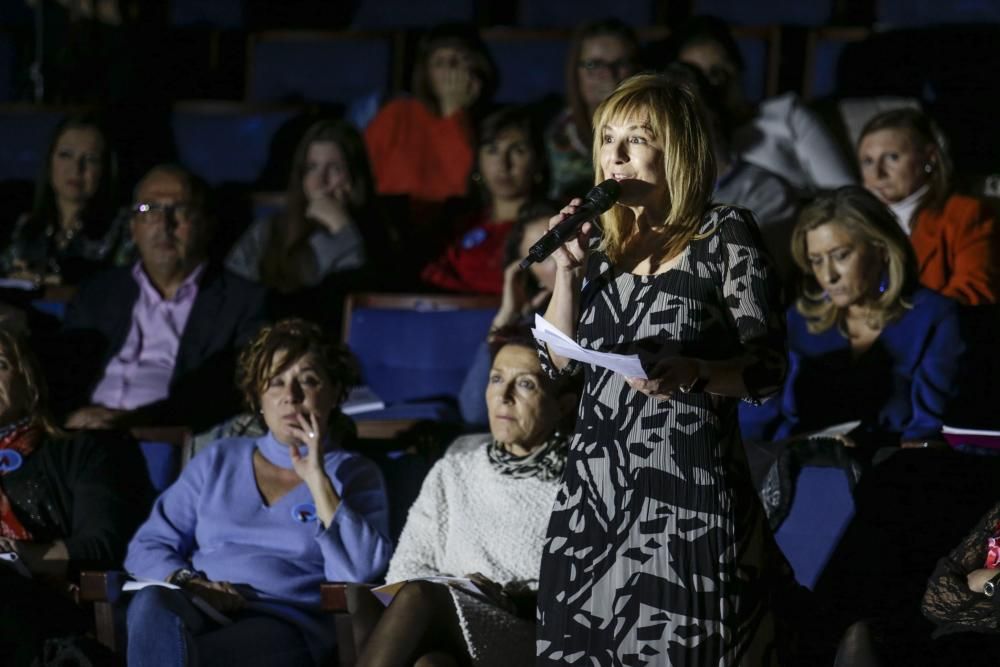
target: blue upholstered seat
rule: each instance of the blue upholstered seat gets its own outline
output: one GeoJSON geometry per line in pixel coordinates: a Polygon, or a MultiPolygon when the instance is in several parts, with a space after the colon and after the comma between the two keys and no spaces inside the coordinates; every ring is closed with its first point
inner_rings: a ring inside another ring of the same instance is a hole
{"type": "Polygon", "coordinates": [[[180,161],[211,184],[232,183],[254,183],[267,162],[272,138],[277,130],[297,113],[296,109],[278,108],[268,109],[225,104],[217,105],[192,105],[175,106],[172,119],[175,141],[180,161]]]}
{"type": "Polygon", "coordinates": [[[791,564],[797,581],[804,586],[812,588],[818,580],[854,514],[854,502],[846,474],[842,468],[805,466],[801,470],[795,485],[795,495],[788,515],[775,533],[776,541],[791,564]]]}
{"type": "Polygon", "coordinates": [[[256,101],[300,101],[336,103],[348,106],[356,100],[375,94],[385,95],[389,89],[392,66],[392,41],[390,36],[378,34],[327,33],[311,32],[258,33],[251,37],[249,44],[248,81],[248,99],[256,101]]]}
{"type": "Polygon", "coordinates": [[[770,0],[766,2],[748,2],[744,0],[695,0],[692,13],[717,16],[735,25],[745,25],[756,26],[774,24],[813,26],[825,25],[830,19],[834,3],[830,0],[824,0],[805,2],[798,0],[770,0]]]}
{"type": "Polygon", "coordinates": [[[170,22],[176,26],[194,26],[209,27],[221,29],[240,29],[243,25],[244,18],[242,0],[170,0],[170,22]]]}
{"type": "Polygon", "coordinates": [[[518,12],[518,24],[525,27],[538,28],[571,28],[583,22],[595,21],[613,17],[635,27],[650,25],[654,19],[654,2],[650,0],[630,0],[626,2],[611,3],[606,0],[520,0],[518,12]]]}
{"type": "Polygon", "coordinates": [[[352,21],[352,27],[359,29],[423,28],[438,24],[455,22],[474,23],[476,16],[476,0],[422,0],[418,3],[411,0],[360,0],[352,21]]]}
{"type": "Polygon", "coordinates": [[[457,396],[480,343],[485,339],[495,314],[495,307],[441,307],[450,299],[463,297],[428,297],[422,302],[418,298],[412,304],[393,303],[350,306],[347,343],[359,360],[364,381],[386,404],[387,408],[356,416],[359,421],[409,419],[439,421],[457,421],[459,417],[456,407],[457,396]]]}
{"type": "Polygon", "coordinates": [[[483,38],[497,65],[500,81],[496,96],[497,102],[504,104],[520,104],[532,102],[549,95],[563,95],[565,91],[565,61],[570,39],[565,32],[533,31],[506,29],[484,30],[483,38]]]}
{"type": "Polygon", "coordinates": [[[54,109],[40,109],[24,107],[13,107],[0,110],[0,180],[18,180],[33,181],[37,176],[44,162],[44,155],[56,126],[65,114],[64,110],[54,109]]]}

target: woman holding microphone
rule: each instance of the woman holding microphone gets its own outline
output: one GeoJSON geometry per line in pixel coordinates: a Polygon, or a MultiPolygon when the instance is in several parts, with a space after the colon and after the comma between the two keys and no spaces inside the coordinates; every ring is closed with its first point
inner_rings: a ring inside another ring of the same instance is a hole
{"type": "MultiPolygon", "coordinates": [[[[784,336],[775,283],[750,211],[710,205],[716,168],[702,112],[693,91],[655,75],[638,75],[625,80],[595,113],[594,165],[597,183],[613,177],[622,188],[617,204],[601,218],[601,243],[591,250],[594,227],[588,223],[554,255],[558,269],[546,319],[585,348],[641,356],[649,379],[627,378],[603,368],[581,364],[540,350],[544,369],[552,375],[584,371],[585,385],[568,461],[550,521],[542,563],[539,596],[538,665],[572,664],[586,656],[591,664],[726,665],[770,665],[779,663],[769,598],[772,579],[782,564],[752,485],[737,426],[737,400],[761,401],[779,390],[785,371],[784,336]]],[[[581,200],[573,200],[549,226],[574,213],[581,200]]]]}

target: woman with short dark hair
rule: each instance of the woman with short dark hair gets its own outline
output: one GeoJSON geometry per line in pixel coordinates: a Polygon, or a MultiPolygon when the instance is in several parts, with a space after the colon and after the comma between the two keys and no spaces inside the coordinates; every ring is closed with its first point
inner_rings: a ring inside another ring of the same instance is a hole
{"type": "Polygon", "coordinates": [[[338,407],[359,376],[350,353],[316,326],[300,320],[285,320],[263,329],[241,355],[239,384],[250,406],[268,428],[260,438],[225,438],[199,453],[185,468],[177,482],[159,497],[151,515],[130,543],[125,567],[136,576],[174,583],[181,591],[149,587],[137,593],[128,608],[128,655],[130,664],[182,665],[201,664],[324,664],[335,645],[329,617],[320,611],[319,586],[323,580],[364,582],[381,576],[392,550],[388,534],[388,508],[383,480],[375,465],[341,447],[353,431],[338,407]],[[192,595],[231,617],[233,624],[222,627],[191,603],[192,595]]]}

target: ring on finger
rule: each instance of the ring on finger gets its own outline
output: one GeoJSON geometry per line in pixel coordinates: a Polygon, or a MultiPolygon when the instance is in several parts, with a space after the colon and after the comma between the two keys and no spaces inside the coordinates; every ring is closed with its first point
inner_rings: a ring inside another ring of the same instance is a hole
{"type": "Polygon", "coordinates": [[[309,438],[314,438],[316,434],[314,434],[316,433],[311,431],[307,434],[309,438]]]}

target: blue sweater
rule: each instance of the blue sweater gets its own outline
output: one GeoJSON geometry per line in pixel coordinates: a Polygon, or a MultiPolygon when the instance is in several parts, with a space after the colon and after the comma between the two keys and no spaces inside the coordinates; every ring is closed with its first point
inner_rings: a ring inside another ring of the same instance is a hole
{"type": "Polygon", "coordinates": [[[884,328],[872,346],[858,357],[853,359],[848,339],[835,326],[820,334],[809,333],[803,316],[793,308],[788,310],[789,371],[780,401],[775,402],[780,414],[775,439],[848,421],[863,420],[862,428],[884,444],[886,437],[917,441],[940,433],[948,403],[954,396],[960,359],[965,349],[959,330],[957,303],[932,291],[921,287],[912,296],[913,307],[884,328]]]}
{"type": "MultiPolygon", "coordinates": [[[[384,482],[376,465],[357,454],[335,449],[325,454],[325,468],[341,501],[328,527],[315,520],[303,522],[293,517],[295,507],[313,502],[308,488],[303,482],[270,506],[265,504],[257,487],[252,462],[257,440],[250,438],[221,439],[192,459],[176,482],[158,498],[149,517],[130,542],[124,567],[135,576],[163,580],[180,568],[202,570],[210,580],[242,584],[252,589],[247,609],[277,615],[299,626],[317,661],[322,661],[334,649],[335,639],[331,619],[320,612],[320,583],[324,581],[373,581],[384,573],[392,553],[388,522],[389,511],[384,482]]],[[[274,440],[270,432],[261,438],[274,440]]]]}

